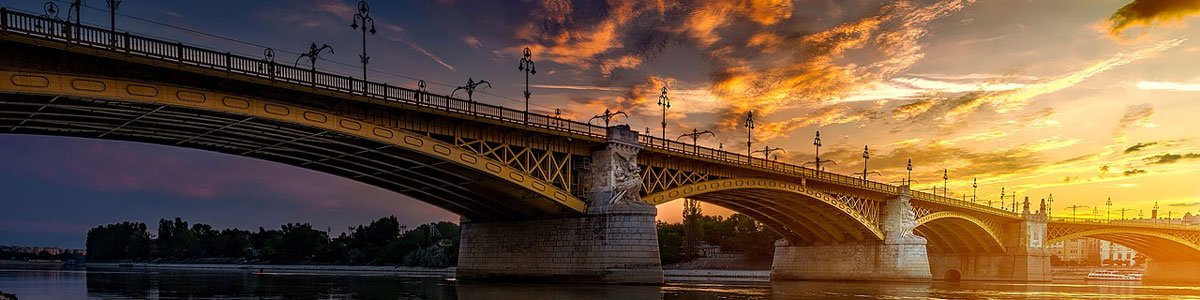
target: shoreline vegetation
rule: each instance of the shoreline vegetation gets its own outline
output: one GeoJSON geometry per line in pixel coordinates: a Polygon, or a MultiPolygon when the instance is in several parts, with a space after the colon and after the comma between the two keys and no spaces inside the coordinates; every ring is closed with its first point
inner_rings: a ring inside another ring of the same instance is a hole
{"type": "Polygon", "coordinates": [[[233,228],[217,230],[206,224],[191,224],[178,218],[160,220],[156,234],[151,235],[144,223],[126,222],[99,226],[88,230],[86,245],[88,262],[200,263],[339,265],[381,265],[441,268],[456,266],[460,231],[459,225],[451,222],[439,222],[421,225],[408,231],[393,215],[351,228],[335,237],[331,237],[331,230],[322,231],[314,229],[309,223],[291,223],[282,225],[279,229],[266,229],[261,227],[254,231],[233,228]]]}

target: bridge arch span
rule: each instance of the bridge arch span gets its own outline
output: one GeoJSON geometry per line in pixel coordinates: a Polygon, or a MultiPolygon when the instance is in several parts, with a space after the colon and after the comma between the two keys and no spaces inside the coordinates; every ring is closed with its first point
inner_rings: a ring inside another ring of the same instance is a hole
{"type": "Polygon", "coordinates": [[[341,176],[394,191],[434,205],[473,220],[516,219],[549,214],[579,213],[585,210],[584,202],[563,189],[506,164],[431,137],[402,129],[382,126],[315,107],[240,96],[206,89],[176,86],[154,82],[96,76],[0,70],[0,133],[51,135],[133,141],[192,148],[268,160],[341,176]]]}
{"type": "Polygon", "coordinates": [[[643,200],[655,205],[685,198],[693,199],[718,205],[753,217],[795,243],[836,243],[854,241],[883,241],[883,233],[877,224],[878,216],[865,216],[846,203],[824,192],[809,188],[797,183],[761,178],[737,178],[733,179],[717,179],[680,186],[644,196],[643,200]]]}
{"type": "Polygon", "coordinates": [[[1006,251],[1001,238],[994,226],[970,214],[956,211],[938,211],[921,217],[916,220],[917,226],[913,232],[926,238],[932,251],[958,253],[964,254],[969,253],[1002,253],[1006,251]]]}
{"type": "Polygon", "coordinates": [[[1104,240],[1125,246],[1145,255],[1149,258],[1158,261],[1200,261],[1200,244],[1190,240],[1160,230],[1139,228],[1095,228],[1054,236],[1047,239],[1046,244],[1051,245],[1077,238],[1088,237],[1104,240]]]}

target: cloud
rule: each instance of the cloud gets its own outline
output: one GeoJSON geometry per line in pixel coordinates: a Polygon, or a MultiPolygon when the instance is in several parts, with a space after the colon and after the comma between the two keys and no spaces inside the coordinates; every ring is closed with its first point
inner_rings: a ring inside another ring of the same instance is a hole
{"type": "Polygon", "coordinates": [[[1141,143],[1140,142],[1136,144],[1129,147],[1124,150],[1125,155],[1126,154],[1143,150],[1145,148],[1154,146],[1159,144],[1157,142],[1141,143]]]}
{"type": "Polygon", "coordinates": [[[1177,154],[1166,153],[1144,158],[1143,160],[1152,165],[1157,164],[1170,164],[1175,163],[1181,160],[1193,159],[1200,158],[1200,153],[1193,153],[1177,154]]]}
{"type": "Polygon", "coordinates": [[[1137,84],[1138,89],[1145,90],[1159,90],[1172,91],[1195,92],[1200,91],[1200,83],[1183,83],[1171,82],[1149,81],[1139,81],[1137,84]]]}
{"type": "Polygon", "coordinates": [[[1167,206],[1174,207],[1187,207],[1200,206],[1200,202],[1182,202],[1178,203],[1170,203],[1166,204],[1167,206]]]}
{"type": "Polygon", "coordinates": [[[1159,24],[1177,22],[1200,13],[1200,1],[1190,0],[1134,0],[1113,13],[1107,22],[1112,37],[1120,37],[1126,29],[1135,26],[1152,26],[1159,24]]]}
{"type": "Polygon", "coordinates": [[[476,49],[479,49],[483,47],[482,43],[476,38],[473,36],[469,35],[465,35],[463,38],[463,42],[469,46],[476,49]]]}
{"type": "Polygon", "coordinates": [[[1143,169],[1128,169],[1130,170],[1126,170],[1123,172],[1124,176],[1132,176],[1146,173],[1147,171],[1143,169]]]}
{"type": "Polygon", "coordinates": [[[985,93],[979,93],[976,97],[962,98],[954,103],[954,108],[949,111],[949,118],[959,116],[975,111],[981,106],[986,104],[990,105],[998,112],[1011,111],[1024,106],[1028,100],[1034,97],[1059,91],[1072,86],[1092,77],[1115,68],[1121,66],[1150,57],[1156,54],[1179,45],[1187,39],[1174,39],[1160,42],[1148,47],[1119,53],[1107,59],[1099,61],[1079,70],[1054,78],[1018,89],[999,92],[985,93]]]}
{"type": "Polygon", "coordinates": [[[386,30],[381,31],[384,38],[391,41],[404,43],[414,50],[424,55],[440,65],[452,71],[457,71],[455,67],[447,63],[440,57],[404,37],[405,30],[401,27],[393,24],[385,24],[380,26],[386,30]]]}
{"type": "Polygon", "coordinates": [[[1128,106],[1122,118],[1118,120],[1117,124],[1114,130],[1114,139],[1119,143],[1123,143],[1127,138],[1127,132],[1129,128],[1135,127],[1150,126],[1150,119],[1155,113],[1154,107],[1147,103],[1143,104],[1133,105],[1128,106]]]}

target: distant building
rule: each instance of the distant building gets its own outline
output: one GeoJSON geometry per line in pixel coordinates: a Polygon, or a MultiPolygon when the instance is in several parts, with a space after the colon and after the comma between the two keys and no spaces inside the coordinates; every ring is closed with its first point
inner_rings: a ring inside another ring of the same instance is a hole
{"type": "Polygon", "coordinates": [[[1136,265],[1134,259],[1137,255],[1136,251],[1125,246],[1107,241],[1101,240],[1100,242],[1102,263],[1109,260],[1122,261],[1126,264],[1132,266],[1136,265]]]}
{"type": "Polygon", "coordinates": [[[1101,246],[1099,240],[1090,238],[1076,238],[1051,245],[1048,249],[1051,255],[1057,256],[1061,261],[1068,262],[1072,262],[1078,264],[1098,264],[1102,261],[1101,254],[1101,246]]]}

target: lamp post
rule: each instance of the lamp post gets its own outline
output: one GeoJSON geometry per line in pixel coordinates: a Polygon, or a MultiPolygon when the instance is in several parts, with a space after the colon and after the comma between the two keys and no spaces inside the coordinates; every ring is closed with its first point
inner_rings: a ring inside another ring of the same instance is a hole
{"type": "Polygon", "coordinates": [[[715,137],[715,133],[709,130],[700,131],[694,127],[692,133],[689,133],[680,135],[677,140],[681,139],[685,137],[691,137],[693,141],[693,145],[694,151],[698,151],[698,138],[706,134],[710,135],[715,137]]]}
{"type": "Polygon", "coordinates": [[[316,46],[315,42],[310,44],[310,48],[307,52],[300,54],[296,61],[295,65],[297,65],[303,58],[307,57],[310,62],[310,67],[311,73],[310,84],[315,86],[316,80],[316,63],[322,53],[327,49],[331,55],[335,52],[332,47],[324,43],[321,47],[316,46]]]}
{"type": "Polygon", "coordinates": [[[1050,195],[1049,193],[1048,202],[1047,215],[1048,217],[1052,217],[1052,211],[1054,200],[1052,192],[1050,195]]]}
{"type": "Polygon", "coordinates": [[[1136,211],[1133,209],[1129,209],[1125,208],[1127,209],[1121,209],[1117,211],[1121,214],[1121,220],[1125,220],[1125,212],[1130,211],[1136,211]]]}
{"type": "Polygon", "coordinates": [[[115,46],[116,44],[116,36],[117,32],[115,26],[115,20],[116,12],[118,8],[122,1],[120,0],[106,0],[107,7],[110,9],[110,22],[111,26],[110,39],[110,43],[115,46]]]}
{"type": "Polygon", "coordinates": [[[973,178],[973,185],[972,183],[973,190],[972,199],[972,203],[976,203],[977,191],[977,178],[973,178]]]}
{"type": "Polygon", "coordinates": [[[907,172],[907,176],[906,181],[909,186],[913,185],[912,184],[911,174],[913,169],[911,159],[910,157],[907,161],[907,167],[906,165],[907,172]]]}
{"type": "Polygon", "coordinates": [[[757,150],[752,153],[757,153],[761,152],[764,156],[764,160],[770,160],[770,154],[776,151],[781,151],[785,153],[786,153],[786,150],[777,147],[775,148],[771,148],[768,146],[763,146],[765,147],[761,150],[757,150]]]}
{"type": "Polygon", "coordinates": [[[73,14],[75,22],[77,26],[81,24],[81,12],[82,0],[73,0],[68,10],[68,15],[66,21],[70,22],[73,14]]]}
{"type": "Polygon", "coordinates": [[[864,168],[862,176],[863,176],[863,180],[866,181],[867,179],[867,172],[868,174],[867,167],[867,163],[869,159],[869,147],[865,145],[864,150],[862,156],[864,159],[864,168]]]}
{"type": "Polygon", "coordinates": [[[608,109],[606,109],[603,115],[596,115],[589,119],[588,124],[590,125],[593,120],[599,119],[603,120],[605,124],[605,128],[608,128],[611,120],[618,116],[623,116],[628,118],[628,115],[622,111],[612,112],[608,109]]]}
{"type": "Polygon", "coordinates": [[[1000,194],[1000,206],[1002,210],[1005,206],[1004,202],[1005,196],[1005,187],[1002,187],[1002,190],[1000,194]]]}
{"type": "Polygon", "coordinates": [[[1111,197],[1108,197],[1107,201],[1106,202],[1107,209],[1106,216],[1106,221],[1111,221],[1110,216],[1111,218],[1111,206],[1112,204],[1111,197]]]}
{"type": "Polygon", "coordinates": [[[366,36],[368,32],[373,36],[376,32],[375,25],[372,18],[369,14],[369,6],[366,1],[359,1],[358,6],[358,11],[352,18],[352,29],[358,30],[362,32],[362,52],[360,55],[360,60],[363,66],[364,93],[366,90],[367,66],[370,57],[367,55],[366,46],[366,36]],[[360,29],[358,24],[361,20],[362,25],[360,29]],[[368,31],[368,23],[370,23],[370,28],[368,31]]]}
{"type": "Polygon", "coordinates": [[[749,159],[752,152],[752,131],[754,128],[754,123],[752,111],[748,111],[745,120],[744,125],[747,129],[747,150],[748,164],[750,161],[749,159]]]}
{"type": "Polygon", "coordinates": [[[948,169],[944,169],[943,179],[944,179],[943,195],[944,197],[948,197],[948,169]]]}
{"type": "Polygon", "coordinates": [[[1016,212],[1017,210],[1017,201],[1018,197],[1017,196],[1017,192],[1014,190],[1012,195],[1010,203],[1011,203],[1011,211],[1016,212]]]}
{"type": "Polygon", "coordinates": [[[483,80],[477,81],[473,81],[473,78],[468,78],[466,85],[456,87],[456,89],[452,91],[451,97],[459,90],[464,90],[468,95],[468,102],[473,103],[473,92],[480,86],[486,84],[486,88],[491,88],[490,82],[483,80]]]}
{"type": "Polygon", "coordinates": [[[820,171],[821,170],[820,163],[821,163],[819,154],[819,150],[822,144],[821,142],[819,129],[815,135],[813,146],[814,145],[816,149],[815,162],[815,166],[816,170],[820,171]]]}
{"type": "Polygon", "coordinates": [[[1076,216],[1077,209],[1082,208],[1086,208],[1089,206],[1075,205],[1071,206],[1066,208],[1072,210],[1072,217],[1073,219],[1077,217],[1076,216]]]}
{"type": "Polygon", "coordinates": [[[666,146],[666,125],[667,127],[666,118],[666,111],[670,106],[670,100],[667,94],[667,87],[664,85],[661,89],[661,93],[658,99],[657,105],[662,108],[662,120],[661,124],[662,132],[662,137],[664,142],[664,146],[666,146]]]}
{"type": "Polygon", "coordinates": [[[519,71],[525,72],[525,89],[524,93],[525,101],[525,111],[524,118],[526,123],[528,123],[529,113],[529,103],[531,94],[529,90],[529,77],[536,74],[534,61],[531,58],[532,56],[530,48],[524,48],[522,57],[519,64],[519,71]]]}

